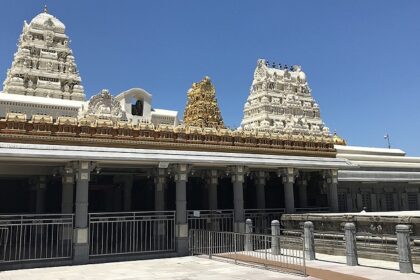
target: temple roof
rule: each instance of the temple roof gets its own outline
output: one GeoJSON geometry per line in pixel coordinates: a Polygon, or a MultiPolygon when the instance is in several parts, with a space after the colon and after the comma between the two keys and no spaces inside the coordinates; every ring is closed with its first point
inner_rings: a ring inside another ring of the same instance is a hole
{"type": "Polygon", "coordinates": [[[60,20],[53,16],[53,15],[49,14],[47,10],[43,10],[45,11],[41,13],[34,17],[29,24],[29,26],[34,28],[36,29],[40,29],[44,30],[47,26],[54,28],[56,32],[63,33],[64,33],[65,27],[65,26],[60,20]]]}

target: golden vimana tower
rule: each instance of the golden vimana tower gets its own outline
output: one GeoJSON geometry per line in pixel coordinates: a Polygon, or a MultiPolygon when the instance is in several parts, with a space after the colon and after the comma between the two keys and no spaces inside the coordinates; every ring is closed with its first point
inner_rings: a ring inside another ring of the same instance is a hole
{"type": "Polygon", "coordinates": [[[193,83],[192,86],[188,92],[187,99],[187,104],[184,113],[184,124],[187,126],[208,127],[215,128],[224,128],[224,124],[215,94],[215,89],[209,77],[206,76],[204,79],[197,83],[193,83]]]}

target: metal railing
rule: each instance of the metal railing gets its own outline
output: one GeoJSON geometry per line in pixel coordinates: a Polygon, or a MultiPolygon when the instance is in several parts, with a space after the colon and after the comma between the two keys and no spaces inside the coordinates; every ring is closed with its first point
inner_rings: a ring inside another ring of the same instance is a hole
{"type": "Polygon", "coordinates": [[[189,233],[189,247],[192,255],[206,255],[210,258],[221,258],[231,260],[237,263],[251,264],[271,269],[306,275],[306,267],[303,250],[304,242],[300,237],[284,241],[282,236],[263,235],[261,234],[222,232],[199,230],[192,229],[189,233]]]}
{"type": "Polygon", "coordinates": [[[90,257],[125,254],[161,252],[175,251],[175,211],[149,211],[147,212],[123,212],[101,213],[89,213],[89,227],[90,257]]]}
{"type": "Polygon", "coordinates": [[[72,257],[73,216],[73,214],[26,214],[24,215],[0,215],[0,263],[7,263],[38,260],[65,259],[72,257]]]}
{"type": "Polygon", "coordinates": [[[188,227],[191,229],[197,229],[219,231],[233,231],[234,210],[230,209],[223,209],[219,210],[188,210],[187,213],[188,227]]]}
{"type": "Polygon", "coordinates": [[[251,219],[253,222],[254,227],[254,231],[252,232],[263,234],[269,234],[271,231],[271,221],[276,220],[281,220],[281,216],[285,213],[285,209],[283,208],[269,208],[265,209],[245,209],[245,219],[251,219]]]}

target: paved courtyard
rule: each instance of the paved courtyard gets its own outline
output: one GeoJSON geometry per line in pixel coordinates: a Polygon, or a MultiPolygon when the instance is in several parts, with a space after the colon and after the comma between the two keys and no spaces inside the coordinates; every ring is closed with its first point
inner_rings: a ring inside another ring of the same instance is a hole
{"type": "MultiPolygon", "coordinates": [[[[332,280],[338,279],[343,280],[364,280],[368,279],[377,280],[397,279],[402,280],[420,280],[420,274],[402,274],[395,270],[389,270],[391,263],[383,261],[375,261],[362,259],[360,263],[364,266],[350,267],[338,262],[340,257],[331,256],[329,261],[307,261],[307,272],[313,277],[303,277],[296,275],[277,272],[264,269],[213,260],[203,257],[190,257],[159,259],[84,265],[80,266],[71,266],[17,270],[0,272],[0,280],[74,280],[91,280],[95,279],[106,280],[150,280],[158,279],[191,280],[268,280],[272,279],[283,280],[315,280],[319,279],[332,280]],[[369,265],[388,267],[388,269],[381,269],[368,266],[369,265]]],[[[420,266],[416,265],[414,270],[419,271],[420,266]]],[[[397,263],[392,263],[393,268],[397,263]]]]}
{"type": "MultiPolygon", "coordinates": [[[[0,280],[73,280],[91,280],[95,279],[106,280],[133,280],[137,279],[146,280],[150,279],[199,280],[234,280],[243,279],[256,280],[275,279],[279,280],[286,279],[303,279],[302,277],[295,275],[278,273],[273,271],[219,261],[210,260],[206,258],[194,257],[183,257],[181,258],[175,258],[121,262],[98,264],[94,264],[79,266],[71,266],[47,268],[29,269],[0,272],[0,280]]],[[[310,279],[314,280],[315,278],[308,277],[304,279],[310,279]]]]}

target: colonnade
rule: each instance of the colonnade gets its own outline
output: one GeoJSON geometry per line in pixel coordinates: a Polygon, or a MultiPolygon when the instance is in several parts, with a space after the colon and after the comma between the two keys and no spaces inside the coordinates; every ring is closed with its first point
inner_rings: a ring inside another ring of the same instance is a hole
{"type": "MultiPolygon", "coordinates": [[[[90,177],[95,165],[93,162],[81,161],[65,166],[62,172],[62,213],[73,213],[73,194],[75,185],[75,198],[74,208],[75,218],[74,243],[74,258],[76,262],[81,263],[87,262],[89,254],[88,249],[88,194],[90,177]]],[[[176,244],[177,252],[181,255],[187,254],[188,245],[187,196],[187,183],[191,168],[188,164],[176,164],[168,166],[154,168],[153,176],[155,185],[154,189],[155,211],[166,211],[165,200],[165,186],[168,181],[168,172],[173,176],[175,183],[175,203],[176,213],[175,217],[176,231],[176,244]]],[[[296,185],[299,195],[299,207],[305,207],[309,204],[307,191],[308,183],[304,176],[299,176],[299,170],[294,167],[278,169],[277,173],[282,179],[284,191],[285,213],[295,213],[295,198],[294,190],[296,185]]],[[[250,170],[245,166],[228,166],[222,172],[228,171],[232,182],[234,214],[234,231],[245,232],[244,185],[245,177],[250,170]]],[[[208,210],[218,210],[218,188],[220,173],[220,169],[208,169],[206,173],[206,182],[208,193],[208,210]]],[[[119,199],[123,201],[122,210],[131,211],[133,177],[128,175],[116,175],[113,180],[122,188],[119,199]]],[[[255,196],[257,208],[266,209],[266,195],[267,171],[259,170],[254,170],[256,197],[255,196]]],[[[337,184],[337,170],[328,170],[323,173],[328,189],[330,211],[338,211],[337,184]]],[[[45,190],[45,178],[40,178],[37,191],[37,211],[42,211],[43,197],[45,190]]]]}

